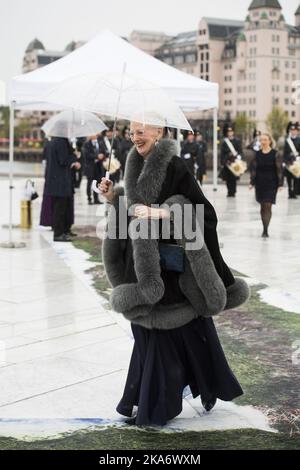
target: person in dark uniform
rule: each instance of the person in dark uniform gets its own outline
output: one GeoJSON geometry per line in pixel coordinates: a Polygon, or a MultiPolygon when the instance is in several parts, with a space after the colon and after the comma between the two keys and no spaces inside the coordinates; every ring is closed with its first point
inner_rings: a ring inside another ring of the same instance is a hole
{"type": "Polygon", "coordinates": [[[74,167],[73,172],[74,188],[79,189],[81,184],[82,178],[83,169],[82,158],[82,149],[83,145],[86,140],[86,138],[85,137],[81,137],[76,139],[75,144],[76,153],[78,157],[78,159],[81,164],[81,168],[76,170],[74,167]]]}
{"type": "MultiPolygon", "coordinates": [[[[40,218],[40,226],[48,227],[52,227],[52,215],[53,211],[52,206],[52,198],[50,195],[46,195],[44,189],[41,209],[40,218]]],[[[44,173],[45,181],[46,183],[47,177],[47,158],[49,154],[47,147],[49,147],[51,138],[49,137],[45,139],[44,143],[42,159],[44,169],[44,173]]]]}
{"type": "Polygon", "coordinates": [[[233,127],[227,124],[225,124],[223,131],[224,138],[221,147],[221,161],[222,169],[220,173],[221,178],[226,182],[228,192],[226,197],[235,197],[236,193],[237,185],[237,180],[240,178],[236,176],[229,170],[228,165],[232,163],[237,159],[242,159],[242,153],[241,144],[240,140],[235,137],[233,127]]]}
{"type": "Polygon", "coordinates": [[[119,149],[121,148],[121,145],[124,137],[122,133],[121,135],[120,129],[116,128],[115,133],[115,139],[118,145],[119,149]]]}
{"type": "Polygon", "coordinates": [[[82,148],[84,159],[84,168],[85,174],[87,178],[87,183],[86,192],[88,200],[88,204],[91,205],[93,200],[94,204],[101,204],[98,197],[98,194],[91,189],[92,182],[95,178],[98,182],[104,174],[105,174],[102,163],[106,157],[100,147],[97,135],[88,137],[82,148]]]}
{"type": "Polygon", "coordinates": [[[288,185],[288,195],[289,199],[296,199],[298,194],[300,193],[300,180],[294,176],[292,174],[288,169],[295,161],[300,161],[300,138],[298,133],[299,127],[298,123],[294,123],[290,122],[287,128],[287,137],[285,143],[283,157],[284,176],[286,177],[288,185]]]}
{"type": "Polygon", "coordinates": [[[76,155],[74,154],[72,146],[67,138],[57,137],[53,137],[46,148],[47,156],[47,176],[45,184],[45,195],[52,196],[53,208],[53,219],[52,223],[54,234],[54,241],[67,242],[72,240],[71,226],[73,222],[73,211],[72,207],[73,201],[73,192],[72,169],[74,166],[77,170],[81,166],[76,155]]]}
{"type": "Polygon", "coordinates": [[[260,150],[261,148],[260,135],[261,137],[261,131],[255,129],[253,133],[253,139],[250,144],[249,144],[247,148],[251,150],[253,150],[253,152],[256,152],[260,150]]]}
{"type": "Polygon", "coordinates": [[[123,138],[121,142],[120,154],[121,172],[121,177],[122,179],[124,175],[126,162],[127,156],[129,152],[133,145],[133,144],[130,138],[130,132],[129,130],[126,126],[123,131],[123,138]]]}
{"type": "Polygon", "coordinates": [[[196,130],[195,135],[196,135],[195,139],[198,146],[197,153],[195,159],[197,167],[196,176],[198,181],[202,184],[204,175],[206,175],[206,163],[207,143],[204,141],[202,133],[196,130]]]}
{"type": "MultiPolygon", "coordinates": [[[[100,150],[105,156],[107,158],[109,157],[111,150],[112,145],[112,153],[114,157],[120,161],[121,156],[120,141],[117,135],[113,140],[113,127],[109,127],[109,129],[103,132],[98,141],[99,142],[100,150]]],[[[121,173],[120,169],[116,170],[111,176],[112,182],[119,182],[121,173]]],[[[100,181],[101,178],[96,180],[100,181]]],[[[104,174],[105,176],[105,169],[104,174]]]]}
{"type": "Polygon", "coordinates": [[[261,205],[261,216],[263,227],[262,238],[269,238],[268,229],[272,215],[272,205],[276,203],[276,198],[278,189],[282,190],[283,184],[282,166],[277,153],[273,146],[272,137],[268,134],[262,134],[260,139],[261,141],[261,150],[257,151],[255,156],[250,165],[250,182],[249,189],[255,188],[256,201],[261,205]]]}
{"type": "Polygon", "coordinates": [[[187,137],[186,139],[183,143],[181,151],[181,157],[184,161],[189,170],[193,175],[195,174],[195,170],[194,166],[196,162],[196,158],[198,151],[198,146],[195,140],[195,137],[193,132],[192,131],[188,131],[187,137]]]}
{"type": "MultiPolygon", "coordinates": [[[[300,154],[300,125],[298,122],[297,124],[298,130],[298,136],[297,134],[298,141],[297,139],[298,150],[299,156],[300,154]]],[[[298,196],[299,195],[300,197],[300,179],[297,179],[296,195],[298,196]]],[[[297,162],[298,161],[296,157],[297,162]]]]}

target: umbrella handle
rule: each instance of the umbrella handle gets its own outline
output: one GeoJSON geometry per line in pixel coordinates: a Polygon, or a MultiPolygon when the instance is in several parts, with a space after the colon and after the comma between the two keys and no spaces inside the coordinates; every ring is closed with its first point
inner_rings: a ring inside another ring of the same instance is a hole
{"type": "MultiPolygon", "coordinates": [[[[98,187],[98,182],[97,180],[93,180],[91,186],[93,191],[98,194],[101,194],[101,192],[98,187]]],[[[105,179],[110,180],[110,175],[109,171],[106,171],[105,175],[105,179]]]]}
{"type": "Polygon", "coordinates": [[[102,193],[101,192],[98,188],[98,182],[97,180],[93,180],[92,183],[91,187],[94,192],[98,194],[102,193]]]}

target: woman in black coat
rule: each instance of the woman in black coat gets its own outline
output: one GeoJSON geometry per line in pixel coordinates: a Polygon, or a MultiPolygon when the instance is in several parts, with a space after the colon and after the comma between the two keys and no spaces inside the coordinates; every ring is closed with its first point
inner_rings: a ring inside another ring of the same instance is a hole
{"type": "Polygon", "coordinates": [[[262,238],[269,238],[268,229],[272,215],[272,205],[276,203],[276,198],[278,189],[282,190],[283,184],[282,166],[277,153],[272,147],[272,139],[269,134],[263,133],[260,138],[261,144],[261,149],[256,152],[255,156],[250,165],[250,176],[251,174],[249,189],[255,188],[256,201],[261,205],[261,216],[263,227],[262,238]]]}
{"type": "MultiPolygon", "coordinates": [[[[169,329],[149,329],[134,323],[130,323],[135,341],[123,396],[117,407],[119,413],[132,418],[133,406],[138,405],[137,415],[126,422],[133,424],[154,424],[163,425],[182,411],[182,395],[184,387],[189,385],[194,398],[200,395],[204,408],[208,411],[212,409],[218,399],[231,400],[243,393],[241,388],[227,362],[211,318],[198,317],[183,326],[169,329]]],[[[160,205],[173,195],[183,195],[194,204],[204,204],[204,239],[216,270],[227,289],[235,284],[235,279],[221,256],[216,229],[217,219],[214,208],[205,197],[197,182],[182,159],[177,157],[172,140],[162,139],[163,129],[132,122],[130,131],[134,147],[128,155],[125,172],[125,195],[131,208],[135,203],[134,217],[140,218],[163,219],[166,215],[164,208],[149,207],[154,203],[160,205]]],[[[184,296],[180,288],[176,272],[162,271],[161,276],[164,286],[164,292],[159,304],[174,306],[181,302],[184,296]]],[[[132,241],[127,239],[124,262],[125,271],[117,274],[124,279],[124,284],[136,282],[136,267],[134,261],[132,241]]],[[[111,182],[103,178],[99,186],[102,193],[110,202],[114,199],[116,192],[111,182]]]]}

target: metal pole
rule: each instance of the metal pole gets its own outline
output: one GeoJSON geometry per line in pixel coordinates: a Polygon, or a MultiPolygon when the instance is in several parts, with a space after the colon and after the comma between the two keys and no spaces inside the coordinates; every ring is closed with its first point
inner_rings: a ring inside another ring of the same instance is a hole
{"type": "Polygon", "coordinates": [[[218,187],[218,146],[217,141],[218,137],[218,133],[217,129],[218,125],[218,108],[214,108],[213,111],[213,191],[217,191],[218,187]]]}
{"type": "Polygon", "coordinates": [[[8,225],[9,233],[9,238],[7,242],[0,243],[0,248],[22,248],[26,246],[24,242],[12,242],[12,233],[13,225],[12,221],[13,215],[13,188],[14,190],[13,181],[13,172],[14,150],[14,119],[16,102],[11,100],[10,105],[9,133],[9,221],[8,225]]]}
{"type": "Polygon", "coordinates": [[[106,178],[109,179],[109,175],[111,160],[115,138],[116,136],[117,124],[119,109],[123,88],[123,84],[125,77],[126,72],[127,64],[128,63],[124,62],[123,67],[120,88],[117,103],[116,111],[113,128],[113,133],[112,137],[111,146],[109,157],[108,169],[106,172],[106,178]]]}
{"type": "Polygon", "coordinates": [[[10,104],[10,113],[9,136],[9,191],[9,244],[12,245],[12,219],[13,189],[14,189],[13,184],[13,171],[14,149],[14,121],[15,107],[15,103],[13,100],[10,104]]]}

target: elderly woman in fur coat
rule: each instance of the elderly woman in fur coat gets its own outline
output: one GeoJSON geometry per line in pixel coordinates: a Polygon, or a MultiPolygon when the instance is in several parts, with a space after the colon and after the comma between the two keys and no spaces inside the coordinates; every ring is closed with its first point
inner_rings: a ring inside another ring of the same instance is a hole
{"type": "Polygon", "coordinates": [[[115,228],[121,209],[126,211],[127,222],[141,223],[157,220],[160,224],[165,220],[174,221],[171,215],[172,204],[176,203],[183,209],[185,204],[190,204],[193,208],[190,224],[195,223],[195,207],[200,204],[204,207],[203,242],[200,248],[190,250],[184,236],[176,238],[172,232],[168,241],[184,250],[184,266],[182,270],[163,265],[158,239],[149,238],[141,239],[133,237],[127,229],[125,237],[120,235],[121,227],[117,227],[117,237],[107,235],[103,242],[103,258],[106,274],[113,288],[110,300],[113,309],[122,314],[131,322],[134,344],[123,395],[116,409],[121,414],[128,417],[126,423],[138,425],[163,425],[182,412],[183,391],[188,385],[193,398],[200,397],[204,409],[208,412],[214,407],[217,398],[228,401],[240,396],[243,392],[226,359],[213,322],[212,316],[227,309],[235,307],[245,302],[250,294],[245,281],[234,277],[221,256],[216,228],[217,218],[215,211],[181,158],[177,156],[176,142],[163,138],[163,128],[132,122],[130,130],[131,139],[134,145],[127,157],[124,179],[124,188],[114,187],[112,182],[102,178],[99,188],[109,203],[107,228],[115,228]]]}

